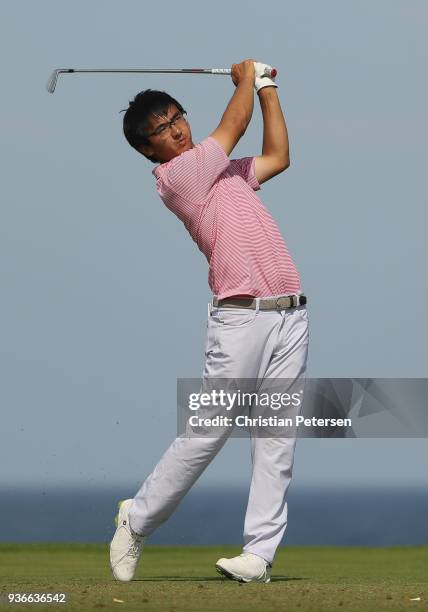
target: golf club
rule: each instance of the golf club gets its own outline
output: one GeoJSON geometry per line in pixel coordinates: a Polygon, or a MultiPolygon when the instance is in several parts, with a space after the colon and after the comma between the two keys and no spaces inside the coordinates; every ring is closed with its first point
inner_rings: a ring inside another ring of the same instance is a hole
{"type": "MultiPolygon", "coordinates": [[[[47,89],[49,93],[53,93],[56,87],[59,75],[61,74],[80,73],[164,73],[177,73],[202,74],[225,75],[231,75],[231,69],[227,68],[202,68],[180,69],[168,69],[164,68],[158,69],[83,69],[61,68],[53,71],[47,83],[47,89]]],[[[265,76],[274,77],[278,74],[276,68],[265,68],[265,76]]]]}

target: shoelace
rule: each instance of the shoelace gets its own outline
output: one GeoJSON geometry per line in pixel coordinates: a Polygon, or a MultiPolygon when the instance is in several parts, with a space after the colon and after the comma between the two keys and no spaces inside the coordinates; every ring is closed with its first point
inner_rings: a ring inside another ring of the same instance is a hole
{"type": "Polygon", "coordinates": [[[128,556],[135,558],[139,556],[141,550],[142,540],[138,540],[132,544],[128,551],[128,556]]]}

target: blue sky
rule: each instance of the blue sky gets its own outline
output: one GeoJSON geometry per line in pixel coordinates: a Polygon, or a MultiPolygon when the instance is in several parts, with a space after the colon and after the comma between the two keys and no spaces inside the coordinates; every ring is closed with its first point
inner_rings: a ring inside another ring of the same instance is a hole
{"type": "MultiPolygon", "coordinates": [[[[196,142],[214,130],[234,89],[228,77],[183,76],[73,75],[62,77],[54,96],[44,86],[53,67],[225,67],[249,57],[275,65],[279,69],[278,85],[290,135],[291,168],[262,187],[259,195],[278,223],[300,273],[308,302],[311,340],[308,375],[332,377],[427,377],[426,189],[428,88],[426,78],[428,8],[424,2],[387,0],[340,2],[217,2],[211,14],[194,0],[160,5],[131,1],[15,0],[3,3],[0,37],[2,64],[1,166],[3,170],[1,203],[2,339],[0,349],[3,446],[0,452],[3,483],[82,484],[140,483],[175,435],[175,389],[177,377],[198,377],[202,371],[208,299],[207,263],[179,221],[165,208],[155,192],[152,165],[128,146],[121,133],[121,111],[138,91],[148,87],[166,89],[187,108],[196,142]]],[[[426,483],[427,440],[359,440],[311,441],[299,443],[294,479],[301,483],[426,483]]],[[[203,477],[204,484],[242,482],[249,475],[249,449],[245,440],[231,440],[203,477]]],[[[262,123],[256,100],[253,121],[233,157],[260,153],[262,123]]]]}

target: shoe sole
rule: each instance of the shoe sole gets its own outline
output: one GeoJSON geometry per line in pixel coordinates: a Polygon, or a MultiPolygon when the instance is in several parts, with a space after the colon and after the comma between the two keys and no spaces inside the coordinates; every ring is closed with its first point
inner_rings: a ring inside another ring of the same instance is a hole
{"type": "Polygon", "coordinates": [[[219,574],[224,576],[229,579],[242,583],[246,583],[246,581],[241,577],[239,577],[229,572],[220,566],[216,565],[216,570],[219,574]]]}
{"type": "Polygon", "coordinates": [[[264,583],[266,584],[270,582],[270,578],[267,580],[259,581],[261,580],[247,580],[240,576],[235,575],[220,566],[216,564],[216,566],[215,564],[216,570],[219,574],[224,576],[229,579],[242,583],[246,584],[252,582],[257,582],[264,583]]]}

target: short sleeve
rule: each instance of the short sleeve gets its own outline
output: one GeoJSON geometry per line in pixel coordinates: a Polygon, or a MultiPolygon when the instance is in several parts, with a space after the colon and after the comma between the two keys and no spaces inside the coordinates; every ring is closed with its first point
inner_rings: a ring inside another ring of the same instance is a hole
{"type": "Polygon", "coordinates": [[[178,195],[189,201],[198,203],[206,200],[213,186],[219,177],[228,167],[230,163],[229,157],[215,139],[210,136],[191,149],[174,158],[166,164],[164,169],[160,167],[156,175],[161,177],[164,183],[178,195]]]}
{"type": "Polygon", "coordinates": [[[230,164],[229,171],[232,175],[235,174],[241,176],[249,185],[252,189],[256,191],[260,189],[260,185],[256,177],[255,170],[255,157],[246,157],[244,158],[231,160],[230,164]]]}

